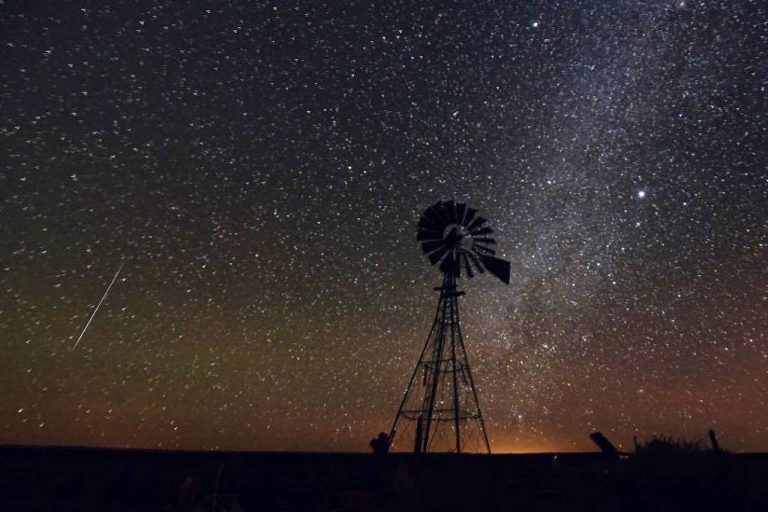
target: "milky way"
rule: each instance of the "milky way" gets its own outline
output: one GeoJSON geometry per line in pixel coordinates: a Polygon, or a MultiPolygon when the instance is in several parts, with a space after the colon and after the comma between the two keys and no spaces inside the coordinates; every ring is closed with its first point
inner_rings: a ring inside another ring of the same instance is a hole
{"type": "Polygon", "coordinates": [[[440,199],[468,202],[489,218],[502,255],[513,263],[510,286],[482,276],[463,284],[462,325],[494,451],[591,450],[587,435],[597,428],[624,447],[657,434],[698,439],[713,427],[731,450],[768,450],[768,11],[762,2],[732,1],[408,3],[398,7],[351,2],[209,4],[194,2],[4,3],[0,10],[0,443],[264,450],[368,450],[368,440],[389,427],[431,323],[441,274],[428,264],[415,241],[415,225],[422,210],[440,199]],[[70,350],[122,260],[125,266],[77,350],[70,350]]]}

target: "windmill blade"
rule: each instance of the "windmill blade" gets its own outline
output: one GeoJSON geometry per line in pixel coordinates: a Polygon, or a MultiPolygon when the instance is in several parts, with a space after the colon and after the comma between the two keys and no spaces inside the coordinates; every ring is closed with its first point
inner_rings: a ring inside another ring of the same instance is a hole
{"type": "Polygon", "coordinates": [[[422,249],[424,253],[428,254],[442,247],[446,246],[445,240],[435,240],[429,241],[422,243],[422,249]]]}
{"type": "Polygon", "coordinates": [[[496,251],[494,250],[479,244],[475,244],[472,249],[473,249],[478,256],[482,256],[481,252],[488,254],[495,255],[496,251]]]}
{"type": "Polygon", "coordinates": [[[483,264],[488,271],[506,284],[509,284],[510,280],[510,262],[493,256],[483,255],[481,258],[483,264]]]}
{"type": "Polygon", "coordinates": [[[465,217],[463,223],[464,226],[467,226],[474,218],[477,212],[477,210],[472,208],[468,208],[466,212],[465,217]]]}
{"type": "Polygon", "coordinates": [[[466,253],[475,265],[477,269],[481,274],[485,272],[485,270],[480,261],[476,255],[471,253],[466,253]]]}
{"type": "Polygon", "coordinates": [[[458,270],[454,256],[453,252],[451,252],[445,258],[442,262],[440,266],[441,271],[446,274],[450,272],[455,272],[458,278],[458,270]]]}
{"type": "Polygon", "coordinates": [[[458,224],[459,220],[457,208],[458,204],[453,201],[449,201],[447,204],[448,213],[449,213],[451,219],[451,223],[458,224]]]}
{"type": "Polygon", "coordinates": [[[442,239],[442,233],[437,231],[432,230],[420,229],[417,233],[417,241],[433,240],[442,239]]]}
{"type": "Polygon", "coordinates": [[[496,245],[497,243],[495,239],[487,237],[482,237],[474,239],[475,243],[482,244],[487,244],[496,245]]]}
{"type": "Polygon", "coordinates": [[[437,226],[437,230],[442,231],[446,225],[445,219],[442,217],[441,210],[443,206],[443,202],[439,201],[425,210],[423,214],[421,219],[425,220],[435,226],[437,226]]]}
{"type": "Polygon", "coordinates": [[[444,201],[438,201],[427,210],[429,216],[436,220],[441,221],[443,220],[442,213],[441,213],[444,206],[444,201]]]}
{"type": "Polygon", "coordinates": [[[431,265],[435,265],[445,254],[449,249],[448,245],[443,245],[443,246],[430,254],[428,254],[428,258],[431,264],[431,265]]]}
{"type": "Polygon", "coordinates": [[[493,229],[489,227],[483,227],[485,228],[475,230],[470,232],[473,236],[477,236],[490,234],[493,233],[493,229]]]}
{"type": "Polygon", "coordinates": [[[466,211],[466,204],[464,203],[457,203],[455,209],[456,207],[456,223],[462,225],[464,225],[464,218],[466,211]]]}
{"type": "Polygon", "coordinates": [[[463,254],[462,252],[462,257],[467,275],[469,278],[473,278],[474,276],[468,256],[466,252],[464,252],[463,254]]]}
{"type": "Polygon", "coordinates": [[[445,223],[445,225],[449,225],[455,223],[455,216],[454,201],[447,201],[445,202],[441,202],[438,211],[442,219],[445,223]]]}
{"type": "Polygon", "coordinates": [[[439,223],[431,218],[426,216],[426,211],[425,214],[418,222],[417,227],[421,229],[435,231],[442,233],[444,226],[439,223]]]}
{"type": "Polygon", "coordinates": [[[467,228],[471,231],[472,231],[478,228],[488,220],[482,216],[478,216],[472,223],[467,226],[467,228]]]}

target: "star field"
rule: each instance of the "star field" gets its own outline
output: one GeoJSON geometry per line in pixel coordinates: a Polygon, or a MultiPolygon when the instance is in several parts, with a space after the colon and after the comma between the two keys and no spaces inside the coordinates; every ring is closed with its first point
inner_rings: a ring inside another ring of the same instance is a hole
{"type": "Polygon", "coordinates": [[[589,450],[588,433],[598,428],[623,448],[657,433],[699,439],[713,427],[727,449],[768,451],[768,11],[761,1],[621,1],[371,4],[355,2],[139,2],[0,5],[0,442],[198,449],[368,451],[368,440],[389,427],[432,321],[440,275],[424,258],[414,238],[422,210],[440,199],[467,202],[490,219],[502,256],[513,263],[509,287],[483,276],[463,283],[462,326],[493,451],[589,450]],[[124,268],[76,350],[71,348],[122,261],[124,268]]]}

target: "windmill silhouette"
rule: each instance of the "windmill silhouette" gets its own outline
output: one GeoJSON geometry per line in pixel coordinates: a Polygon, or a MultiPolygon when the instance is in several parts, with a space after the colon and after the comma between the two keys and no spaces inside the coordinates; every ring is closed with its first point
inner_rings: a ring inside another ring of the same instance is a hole
{"type": "Polygon", "coordinates": [[[490,452],[490,446],[461,331],[458,300],[465,293],[457,289],[457,281],[463,273],[470,278],[487,271],[508,285],[510,278],[510,263],[495,256],[493,230],[486,225],[487,219],[478,215],[476,210],[454,201],[441,201],[426,209],[418,223],[417,238],[431,265],[438,265],[443,275],[443,284],[434,290],[439,292],[438,306],[432,326],[397,413],[389,436],[390,448],[394,450],[412,450],[416,453],[437,452],[490,452]]]}

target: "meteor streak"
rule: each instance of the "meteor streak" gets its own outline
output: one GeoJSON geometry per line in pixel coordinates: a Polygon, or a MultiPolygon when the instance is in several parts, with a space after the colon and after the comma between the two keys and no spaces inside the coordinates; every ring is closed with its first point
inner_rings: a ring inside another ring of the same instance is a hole
{"type": "Polygon", "coordinates": [[[107,296],[111,288],[115,282],[119,274],[122,269],[124,264],[124,260],[123,260],[113,278],[93,312],[84,327],[80,335],[71,350],[75,350],[80,342],[91,323],[97,312],[107,296]]]}

